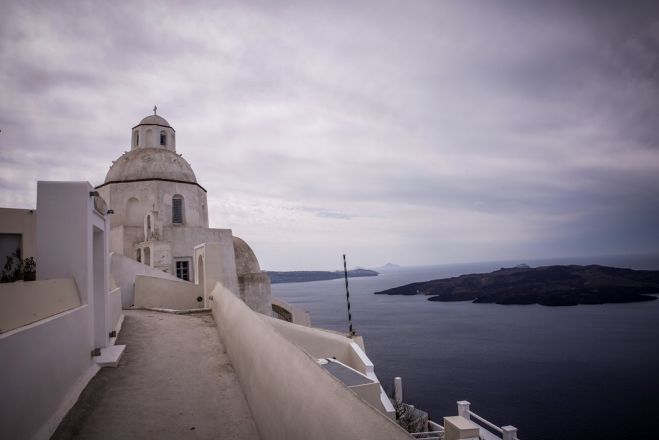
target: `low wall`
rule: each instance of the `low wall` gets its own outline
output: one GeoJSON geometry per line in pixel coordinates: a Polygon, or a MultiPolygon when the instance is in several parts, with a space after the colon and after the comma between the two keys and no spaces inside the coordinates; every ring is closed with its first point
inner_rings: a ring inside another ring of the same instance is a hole
{"type": "Polygon", "coordinates": [[[63,417],[76,401],[80,393],[99,368],[90,355],[93,345],[89,306],[85,305],[0,335],[0,439],[47,439],[54,431],[63,417]]]}
{"type": "Polygon", "coordinates": [[[277,297],[271,296],[271,304],[282,308],[286,310],[291,314],[293,323],[309,327],[311,326],[311,322],[309,313],[277,297]]]}
{"type": "Polygon", "coordinates": [[[395,418],[395,410],[375,373],[373,364],[365,353],[363,339],[360,335],[350,338],[345,335],[331,331],[298,325],[274,318],[264,318],[285,338],[315,358],[333,358],[358,371],[376,382],[375,386],[370,385],[368,402],[378,402],[373,406],[385,412],[391,417],[395,418]],[[376,399],[372,400],[376,394],[376,399]]]}
{"type": "Polygon", "coordinates": [[[122,307],[121,288],[115,288],[108,293],[108,315],[109,319],[108,324],[108,333],[114,330],[118,330],[118,326],[120,322],[122,315],[122,307]]]}
{"type": "Polygon", "coordinates": [[[135,280],[135,307],[142,308],[158,308],[180,310],[194,309],[203,307],[203,301],[197,301],[197,297],[203,297],[203,286],[177,279],[173,280],[150,277],[151,276],[138,275],[135,280]]]}
{"type": "Polygon", "coordinates": [[[122,299],[122,304],[123,308],[128,308],[134,305],[134,295],[135,279],[137,275],[146,275],[152,277],[173,280],[179,280],[179,279],[158,269],[155,269],[118,253],[111,253],[111,274],[116,285],[121,289],[122,299]]]}
{"type": "Polygon", "coordinates": [[[0,334],[80,306],[81,302],[77,287],[73,279],[53,279],[48,280],[8,283],[0,283],[0,334]]]}
{"type": "Polygon", "coordinates": [[[269,317],[264,319],[289,341],[299,347],[310,355],[315,358],[335,358],[339,361],[365,374],[361,364],[355,363],[352,353],[351,343],[356,342],[363,350],[363,340],[359,335],[351,339],[344,335],[330,331],[290,323],[276,318],[269,317]]]}
{"type": "Polygon", "coordinates": [[[269,320],[262,319],[238,298],[218,282],[212,292],[213,300],[213,313],[220,335],[241,385],[262,438],[266,440],[282,439],[293,440],[324,439],[340,440],[369,439],[408,439],[412,438],[393,421],[369,405],[318,365],[314,359],[298,348],[275,329],[269,320]]]}

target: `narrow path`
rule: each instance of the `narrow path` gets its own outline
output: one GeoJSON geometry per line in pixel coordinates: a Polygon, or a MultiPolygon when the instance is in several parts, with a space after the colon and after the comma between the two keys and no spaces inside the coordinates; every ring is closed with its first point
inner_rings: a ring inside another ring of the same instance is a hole
{"type": "Polygon", "coordinates": [[[89,383],[74,406],[59,426],[52,439],[118,439],[260,439],[259,435],[244,396],[229,360],[219,339],[214,321],[209,314],[179,315],[137,310],[124,310],[125,318],[118,342],[127,346],[118,368],[103,368],[89,383]]]}

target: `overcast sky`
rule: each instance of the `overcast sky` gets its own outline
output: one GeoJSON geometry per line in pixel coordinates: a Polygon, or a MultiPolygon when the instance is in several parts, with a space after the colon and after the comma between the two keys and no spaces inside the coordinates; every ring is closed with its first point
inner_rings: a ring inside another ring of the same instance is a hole
{"type": "Polygon", "coordinates": [[[659,249],[659,2],[623,1],[424,1],[288,2],[283,1],[191,2],[39,2],[2,0],[0,22],[0,206],[34,208],[36,203],[36,180],[88,180],[95,185],[102,183],[111,162],[129,148],[132,128],[156,106],[177,132],[177,150],[189,161],[208,194],[211,227],[231,228],[254,248],[264,269],[336,269],[345,251],[351,266],[379,266],[389,261],[405,265],[473,261],[653,252],[659,249]]]}

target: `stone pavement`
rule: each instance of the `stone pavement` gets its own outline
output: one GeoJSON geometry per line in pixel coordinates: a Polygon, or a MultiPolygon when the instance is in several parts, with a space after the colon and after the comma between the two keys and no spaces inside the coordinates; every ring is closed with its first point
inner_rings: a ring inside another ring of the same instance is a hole
{"type": "Polygon", "coordinates": [[[140,310],[124,310],[125,318],[117,343],[126,345],[126,351],[117,368],[103,368],[85,388],[78,401],[63,420],[52,438],[56,440],[73,439],[260,439],[248,406],[229,360],[219,339],[214,321],[209,314],[178,315],[140,310]]]}

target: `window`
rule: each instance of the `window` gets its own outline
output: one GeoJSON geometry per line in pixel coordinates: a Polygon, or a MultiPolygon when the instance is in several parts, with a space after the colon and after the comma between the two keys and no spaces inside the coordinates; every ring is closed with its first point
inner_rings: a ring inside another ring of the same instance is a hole
{"type": "Polygon", "coordinates": [[[160,145],[162,146],[166,146],[166,139],[167,137],[165,131],[161,131],[160,134],[160,145]]]}
{"type": "Polygon", "coordinates": [[[188,281],[190,280],[189,271],[189,261],[176,261],[176,276],[181,279],[188,281]]]}
{"type": "Polygon", "coordinates": [[[172,223],[179,224],[183,224],[183,198],[179,195],[175,195],[172,200],[172,223]]]}
{"type": "Polygon", "coordinates": [[[134,131],[133,135],[134,139],[134,146],[138,146],[139,144],[139,133],[138,131],[134,131]]]}

